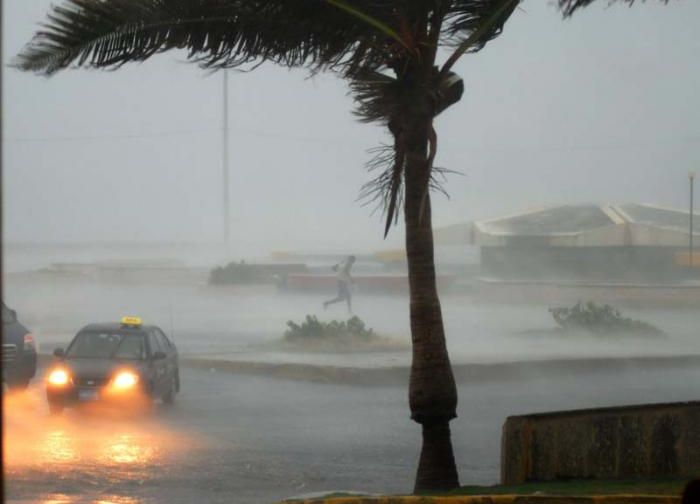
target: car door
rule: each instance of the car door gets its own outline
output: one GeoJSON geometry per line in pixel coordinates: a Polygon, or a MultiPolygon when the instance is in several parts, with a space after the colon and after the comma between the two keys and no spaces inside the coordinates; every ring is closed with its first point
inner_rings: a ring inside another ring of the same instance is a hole
{"type": "Polygon", "coordinates": [[[158,328],[154,328],[155,335],[161,347],[166,355],[165,363],[166,371],[166,383],[170,386],[175,379],[177,371],[177,355],[174,347],[162,331],[158,328]]]}
{"type": "Polygon", "coordinates": [[[153,374],[153,394],[157,397],[162,396],[167,390],[169,386],[169,382],[167,374],[167,354],[166,350],[162,348],[154,330],[148,330],[148,340],[151,353],[150,356],[150,364],[153,374]],[[153,357],[156,352],[161,352],[166,355],[166,359],[154,359],[153,357]]]}

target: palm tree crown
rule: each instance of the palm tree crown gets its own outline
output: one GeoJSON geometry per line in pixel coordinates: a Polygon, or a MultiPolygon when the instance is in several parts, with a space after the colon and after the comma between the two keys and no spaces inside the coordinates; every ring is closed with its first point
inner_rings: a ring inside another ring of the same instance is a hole
{"type": "MultiPolygon", "coordinates": [[[[16,63],[22,69],[48,74],[75,64],[82,66],[111,67],[130,61],[144,60],[156,53],[175,48],[188,50],[190,57],[206,67],[235,67],[254,62],[268,61],[287,66],[307,66],[318,70],[332,68],[351,78],[362,70],[382,68],[401,58],[401,54],[419,49],[420,45],[454,44],[469,36],[504,2],[493,0],[423,1],[357,0],[348,3],[322,0],[67,0],[63,4],[52,8],[48,22],[19,56],[16,63]],[[415,23],[427,21],[430,25],[418,27],[415,23]]],[[[498,33],[517,1],[510,1],[511,7],[474,45],[479,48],[498,33]]]]}

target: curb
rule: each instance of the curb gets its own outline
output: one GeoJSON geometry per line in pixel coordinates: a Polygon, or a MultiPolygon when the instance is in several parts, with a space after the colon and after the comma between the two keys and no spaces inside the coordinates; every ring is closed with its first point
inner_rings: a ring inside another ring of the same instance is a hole
{"type": "MultiPolygon", "coordinates": [[[[410,371],[410,365],[394,365],[372,368],[338,366],[318,364],[228,360],[208,357],[180,355],[180,366],[184,367],[222,372],[328,384],[339,384],[372,387],[389,386],[393,385],[405,387],[408,382],[410,371]]],[[[485,363],[456,363],[452,365],[457,383],[487,383],[506,380],[518,381],[533,376],[539,376],[543,373],[558,374],[588,374],[602,370],[617,369],[622,365],[631,365],[645,368],[686,367],[697,367],[700,363],[700,353],[682,356],[638,357],[608,357],[588,359],[564,359],[485,363]]]]}
{"type": "Polygon", "coordinates": [[[680,504],[681,500],[680,496],[654,495],[624,495],[569,496],[519,495],[487,495],[465,496],[395,496],[373,497],[340,497],[304,500],[293,500],[283,501],[284,503],[305,504],[680,504]]]}

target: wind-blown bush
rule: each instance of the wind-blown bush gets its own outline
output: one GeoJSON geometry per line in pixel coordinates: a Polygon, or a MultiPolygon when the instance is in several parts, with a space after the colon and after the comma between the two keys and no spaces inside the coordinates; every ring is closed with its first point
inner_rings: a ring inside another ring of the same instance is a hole
{"type": "Polygon", "coordinates": [[[586,303],[579,302],[571,308],[565,307],[550,308],[549,311],[559,326],[565,330],[583,330],[597,334],[626,333],[657,336],[665,334],[660,329],[646,322],[623,317],[620,311],[609,305],[599,305],[590,301],[586,303]]]}
{"type": "Polygon", "coordinates": [[[365,323],[359,318],[355,316],[346,321],[339,321],[323,322],[318,320],[316,316],[307,315],[304,321],[300,324],[290,321],[287,322],[288,329],[285,332],[284,336],[286,340],[292,342],[342,340],[352,340],[368,342],[377,339],[376,333],[371,329],[366,328],[365,323]]]}

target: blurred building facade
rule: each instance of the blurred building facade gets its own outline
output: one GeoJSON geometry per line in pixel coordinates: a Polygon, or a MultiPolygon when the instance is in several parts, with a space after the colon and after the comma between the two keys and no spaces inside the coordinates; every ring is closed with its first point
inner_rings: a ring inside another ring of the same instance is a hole
{"type": "MultiPolygon", "coordinates": [[[[632,203],[619,205],[601,204],[567,205],[535,209],[517,214],[473,223],[467,242],[480,247],[481,277],[511,280],[546,280],[562,279],[593,282],[646,281],[658,282],[683,280],[700,271],[700,253],[694,253],[692,259],[693,271],[688,267],[691,263],[689,250],[690,218],[688,211],[632,203]]],[[[693,226],[694,242],[700,246],[700,216],[695,216],[693,226]]]]}

